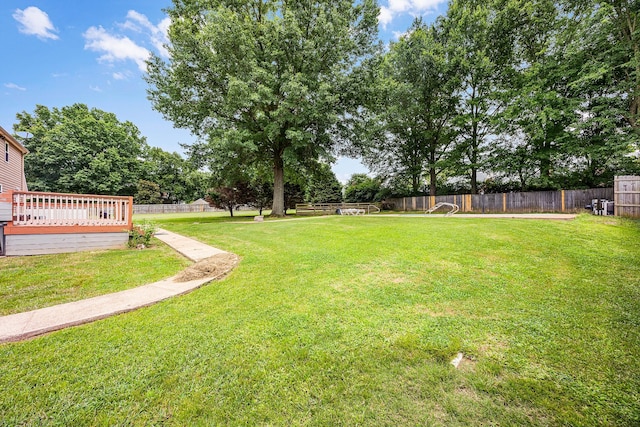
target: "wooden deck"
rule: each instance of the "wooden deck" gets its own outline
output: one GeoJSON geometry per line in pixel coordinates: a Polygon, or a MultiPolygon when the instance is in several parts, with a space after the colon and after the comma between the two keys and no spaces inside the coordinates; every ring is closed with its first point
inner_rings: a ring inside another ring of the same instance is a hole
{"type": "Polygon", "coordinates": [[[0,245],[3,249],[2,255],[27,255],[56,253],[119,247],[127,243],[129,232],[132,228],[133,202],[132,197],[35,192],[11,191],[0,194],[0,245]]]}

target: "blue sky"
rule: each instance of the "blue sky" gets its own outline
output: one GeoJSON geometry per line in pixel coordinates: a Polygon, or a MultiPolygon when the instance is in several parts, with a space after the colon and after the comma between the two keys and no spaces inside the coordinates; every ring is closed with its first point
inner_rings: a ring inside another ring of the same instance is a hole
{"type": "MultiPolygon", "coordinates": [[[[147,83],[142,78],[145,71],[144,61],[151,51],[162,56],[169,21],[162,9],[172,5],[171,0],[116,0],[104,1],[82,0],[1,0],[0,5],[0,47],[4,62],[0,68],[0,126],[11,132],[17,113],[25,111],[32,114],[38,104],[53,108],[80,103],[115,114],[120,121],[130,121],[136,125],[149,144],[170,151],[181,151],[179,143],[191,143],[196,140],[188,131],[176,129],[152,108],[146,96],[147,83]]],[[[385,41],[395,39],[407,29],[415,16],[422,16],[429,22],[446,9],[446,0],[381,0],[379,22],[380,38],[385,41]]],[[[367,171],[358,161],[353,159],[340,159],[333,169],[343,183],[353,173],[367,171]]]]}

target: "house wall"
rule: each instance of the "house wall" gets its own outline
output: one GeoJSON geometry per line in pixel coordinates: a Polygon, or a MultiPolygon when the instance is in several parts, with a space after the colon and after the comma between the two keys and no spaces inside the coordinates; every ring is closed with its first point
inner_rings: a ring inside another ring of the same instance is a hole
{"type": "Polygon", "coordinates": [[[24,183],[24,164],[23,155],[14,145],[7,141],[0,139],[0,185],[2,185],[2,192],[12,190],[26,190],[23,185],[24,183]],[[8,162],[6,156],[7,152],[8,147],[8,162]]]}
{"type": "Polygon", "coordinates": [[[128,240],[128,232],[115,232],[113,233],[87,233],[65,234],[26,234],[6,235],[6,256],[37,255],[106,249],[120,248],[124,248],[128,240]]]}
{"type": "Polygon", "coordinates": [[[0,126],[0,193],[17,190],[20,191],[27,191],[27,188],[24,171],[24,156],[29,151],[19,143],[13,136],[0,126]]]}
{"type": "Polygon", "coordinates": [[[12,219],[12,203],[8,202],[4,202],[0,200],[0,222],[9,221],[13,220],[12,219]]]}

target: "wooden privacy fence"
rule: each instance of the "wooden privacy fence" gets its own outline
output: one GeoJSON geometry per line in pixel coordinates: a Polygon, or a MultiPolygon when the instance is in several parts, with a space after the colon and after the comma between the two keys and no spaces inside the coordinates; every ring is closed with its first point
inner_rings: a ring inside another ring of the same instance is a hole
{"type": "Polygon", "coordinates": [[[528,213],[551,212],[580,212],[585,210],[585,206],[591,204],[592,199],[604,199],[613,200],[614,193],[612,188],[596,188],[598,189],[527,192],[484,194],[473,195],[469,194],[440,196],[423,196],[387,199],[384,204],[391,205],[393,210],[402,211],[426,211],[440,202],[453,203],[460,207],[460,212],[491,213],[528,213]]]}
{"type": "Polygon", "coordinates": [[[614,182],[614,191],[615,195],[614,202],[615,215],[620,216],[634,218],[640,218],[640,176],[616,176],[614,182]]]}

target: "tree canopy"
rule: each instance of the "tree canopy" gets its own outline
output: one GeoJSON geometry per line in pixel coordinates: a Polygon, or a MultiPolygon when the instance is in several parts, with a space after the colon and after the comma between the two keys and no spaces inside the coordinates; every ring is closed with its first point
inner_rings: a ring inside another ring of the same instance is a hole
{"type": "Polygon", "coordinates": [[[138,194],[140,199],[177,203],[203,197],[207,189],[240,188],[253,195],[246,200],[260,209],[271,202],[273,215],[283,215],[295,201],[341,201],[342,189],[329,167],[336,154],[359,155],[377,177],[348,185],[347,199],[378,198],[383,194],[414,195],[448,190],[473,192],[491,188],[515,190],[573,188],[611,185],[615,174],[640,174],[640,31],[637,2],[629,0],[451,0],[446,14],[428,25],[418,18],[405,33],[382,50],[376,45],[378,7],[374,0],[309,2],[301,0],[175,0],[167,12],[171,18],[167,61],[155,56],[148,61],[149,98],[155,108],[178,127],[189,129],[200,139],[186,148],[188,157],[149,147],[133,123],[118,121],[115,115],[79,104],[52,110],[39,104],[33,113],[20,112],[14,131],[31,153],[25,160],[27,180],[33,190],[106,194],[138,194]],[[376,192],[355,190],[363,184],[376,192]],[[490,178],[481,184],[483,174],[490,178]]]}
{"type": "Polygon", "coordinates": [[[38,104],[33,114],[25,112],[17,114],[18,123],[13,126],[17,138],[30,152],[25,159],[25,174],[30,189],[40,191],[66,192],[92,194],[131,195],[135,194],[142,165],[140,159],[146,147],[146,141],[134,124],[128,121],[120,122],[114,114],[95,109],[89,109],[85,104],[76,104],[66,107],[50,109],[38,104]]]}
{"type": "Polygon", "coordinates": [[[474,193],[479,191],[478,176],[480,172],[490,177],[492,188],[529,189],[548,189],[611,185],[615,174],[632,174],[640,171],[637,117],[640,103],[640,31],[637,2],[625,1],[566,0],[559,2],[548,0],[451,0],[446,15],[427,26],[418,20],[386,51],[369,63],[372,85],[363,104],[363,125],[355,150],[397,195],[417,195],[429,185],[429,194],[436,194],[436,184],[451,190],[453,186],[474,193]]]}
{"type": "Polygon", "coordinates": [[[416,194],[422,186],[425,174],[429,176],[430,192],[435,195],[437,176],[446,165],[454,139],[453,124],[458,101],[457,92],[459,86],[458,65],[447,58],[447,45],[441,25],[426,25],[418,18],[409,30],[398,42],[392,43],[389,50],[377,63],[376,95],[368,107],[373,113],[372,120],[377,123],[370,127],[378,130],[373,137],[363,145],[362,153],[365,163],[372,169],[383,174],[404,176],[410,183],[412,193],[416,194]]]}
{"type": "Polygon", "coordinates": [[[167,10],[172,22],[169,32],[170,61],[166,62],[155,55],[148,63],[149,96],[155,108],[177,126],[187,128],[215,146],[217,155],[242,157],[247,164],[270,166],[274,187],[272,215],[284,215],[285,202],[284,198],[285,166],[315,162],[322,158],[330,158],[335,142],[333,135],[338,119],[354,111],[349,94],[358,88],[349,77],[354,66],[370,53],[376,37],[378,8],[373,0],[365,0],[356,4],[349,0],[311,2],[299,0],[245,0],[237,1],[213,0],[204,1],[174,0],[173,7],[167,10]]]}
{"type": "Polygon", "coordinates": [[[24,112],[17,114],[18,121],[14,126],[15,137],[31,151],[25,158],[25,174],[30,190],[41,191],[114,195],[134,195],[135,203],[170,203],[187,202],[204,196],[209,180],[209,174],[200,170],[177,153],[169,153],[157,147],[149,147],[134,123],[119,121],[114,114],[80,104],[53,109],[38,104],[33,113],[24,112]]]}

